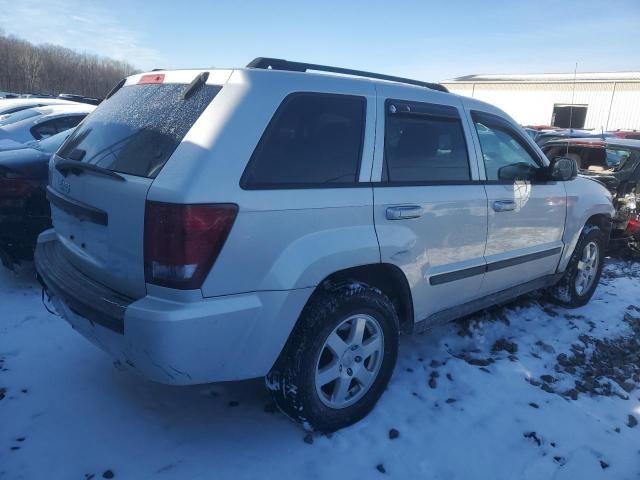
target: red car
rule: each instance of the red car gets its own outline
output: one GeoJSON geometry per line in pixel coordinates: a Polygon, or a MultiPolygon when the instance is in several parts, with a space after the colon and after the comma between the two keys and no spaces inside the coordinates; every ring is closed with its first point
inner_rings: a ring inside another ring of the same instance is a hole
{"type": "Polygon", "coordinates": [[[640,130],[618,130],[610,132],[616,137],[619,138],[629,139],[640,140],[640,130]]]}

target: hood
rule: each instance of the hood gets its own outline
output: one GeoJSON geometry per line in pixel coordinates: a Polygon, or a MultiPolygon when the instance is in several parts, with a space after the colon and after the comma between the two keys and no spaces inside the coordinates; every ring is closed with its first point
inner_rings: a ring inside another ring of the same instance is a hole
{"type": "Polygon", "coordinates": [[[600,183],[606,187],[611,193],[616,193],[617,189],[620,184],[620,180],[615,176],[616,175],[597,172],[581,171],[580,176],[591,179],[600,183]]]}
{"type": "Polygon", "coordinates": [[[46,182],[48,178],[48,164],[51,154],[30,148],[23,148],[23,149],[0,152],[0,168],[4,167],[13,171],[22,173],[27,178],[36,179],[46,182]]]}

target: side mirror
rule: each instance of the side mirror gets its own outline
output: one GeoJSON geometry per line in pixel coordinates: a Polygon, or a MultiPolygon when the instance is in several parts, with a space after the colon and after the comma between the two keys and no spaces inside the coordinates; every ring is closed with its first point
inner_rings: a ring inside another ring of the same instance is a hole
{"type": "Polygon", "coordinates": [[[550,179],[558,181],[566,181],[573,180],[578,175],[578,167],[577,162],[573,159],[562,157],[556,157],[551,162],[548,170],[550,179]]]}

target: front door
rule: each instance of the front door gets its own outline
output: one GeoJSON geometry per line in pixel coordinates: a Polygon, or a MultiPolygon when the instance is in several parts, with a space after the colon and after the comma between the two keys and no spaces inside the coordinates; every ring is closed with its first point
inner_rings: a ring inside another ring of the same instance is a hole
{"type": "Polygon", "coordinates": [[[487,270],[481,291],[486,295],[554,273],[561,255],[563,244],[562,240],[566,213],[566,192],[563,182],[547,181],[543,175],[544,162],[536,150],[522,134],[512,124],[500,117],[472,110],[471,114],[482,154],[488,204],[488,238],[484,256],[487,263],[487,270]]]}
{"type": "Polygon", "coordinates": [[[405,274],[412,291],[415,320],[420,321],[435,313],[478,297],[485,270],[484,252],[487,228],[487,202],[484,187],[479,181],[469,124],[465,120],[461,102],[458,97],[425,90],[416,90],[414,99],[406,99],[407,89],[390,86],[378,86],[378,125],[373,177],[375,206],[374,215],[382,262],[397,265],[405,274]]]}

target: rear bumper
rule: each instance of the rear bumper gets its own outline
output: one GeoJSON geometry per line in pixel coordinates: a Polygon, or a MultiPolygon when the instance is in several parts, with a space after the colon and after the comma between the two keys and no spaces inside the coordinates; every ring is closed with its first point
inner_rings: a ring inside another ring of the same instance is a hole
{"type": "Polygon", "coordinates": [[[128,299],[89,279],[70,266],[60,267],[64,260],[57,254],[55,234],[48,231],[41,235],[36,250],[36,268],[44,283],[53,295],[52,300],[58,311],[76,330],[115,359],[152,380],[168,384],[182,385],[253,378],[266,375],[279,355],[312,289],[250,293],[203,299],[202,295],[191,295],[184,300],[148,295],[138,300],[128,299]],[[84,288],[77,288],[81,282],[84,288]]]}

